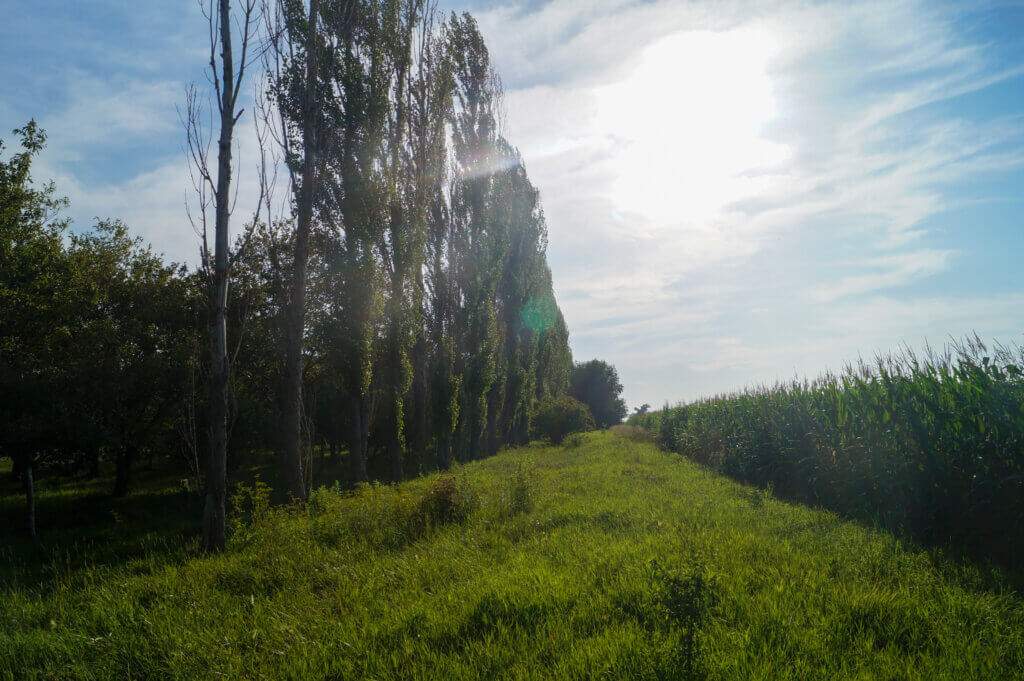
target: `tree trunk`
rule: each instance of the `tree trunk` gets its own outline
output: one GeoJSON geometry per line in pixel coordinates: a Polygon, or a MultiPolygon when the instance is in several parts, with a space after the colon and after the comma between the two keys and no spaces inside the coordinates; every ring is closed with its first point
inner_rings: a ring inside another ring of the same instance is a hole
{"type": "Polygon", "coordinates": [[[21,474],[23,484],[26,497],[26,527],[28,535],[31,539],[36,539],[36,521],[35,504],[33,463],[30,456],[25,462],[21,474]]]}
{"type": "Polygon", "coordinates": [[[443,471],[449,469],[451,465],[451,436],[445,433],[438,438],[436,455],[438,468],[443,471]]]}
{"type": "Polygon", "coordinates": [[[486,456],[494,456],[498,451],[499,447],[498,438],[498,419],[500,408],[499,402],[501,397],[499,388],[496,381],[494,386],[489,390],[487,403],[488,407],[487,414],[486,437],[486,456]]]}
{"type": "MultiPolygon", "coordinates": [[[[417,335],[417,339],[412,352],[412,406],[410,439],[412,458],[412,469],[411,474],[415,476],[423,473],[426,459],[427,433],[427,349],[425,337],[421,329],[417,335]]],[[[422,274],[418,274],[420,290],[422,288],[422,274]]]]}
{"type": "Polygon", "coordinates": [[[116,475],[113,496],[120,497],[127,495],[131,482],[132,465],[135,454],[134,446],[128,445],[124,445],[117,448],[116,459],[116,475]]]}
{"type": "MultiPolygon", "coordinates": [[[[397,483],[403,479],[403,453],[402,438],[404,425],[401,410],[403,374],[402,363],[402,351],[399,345],[400,341],[400,330],[393,328],[389,340],[390,348],[387,356],[388,366],[386,372],[388,379],[387,391],[386,449],[391,481],[397,483]]],[[[399,323],[393,320],[392,325],[398,328],[399,323]]]]}
{"type": "Polygon", "coordinates": [[[15,456],[13,459],[11,474],[11,479],[13,483],[23,483],[23,477],[26,465],[26,458],[21,456],[15,456]]]}
{"type": "Polygon", "coordinates": [[[361,398],[355,396],[350,399],[350,413],[351,421],[350,426],[351,430],[350,435],[351,439],[349,460],[350,464],[351,480],[353,484],[368,482],[366,455],[366,450],[364,444],[364,426],[363,407],[361,398]]]}
{"type": "Polygon", "coordinates": [[[100,455],[98,449],[94,448],[90,448],[86,455],[89,465],[87,474],[89,479],[94,479],[99,476],[99,471],[100,455]]]}
{"type": "Polygon", "coordinates": [[[475,396],[471,396],[472,404],[468,432],[469,439],[467,456],[469,461],[473,461],[481,458],[481,453],[485,435],[486,417],[486,413],[480,413],[486,409],[486,403],[482,408],[475,396]]]}
{"type": "Polygon", "coordinates": [[[316,147],[315,131],[317,114],[316,106],[318,99],[315,95],[317,76],[316,50],[315,46],[319,1],[311,0],[306,40],[306,76],[302,127],[304,155],[297,204],[292,281],[286,316],[285,343],[284,398],[281,429],[282,445],[281,462],[286,490],[295,500],[303,501],[307,499],[302,468],[301,448],[302,392],[302,357],[307,269],[316,177],[315,153],[316,147]]]}
{"type": "Polygon", "coordinates": [[[210,410],[211,448],[207,469],[206,492],[203,516],[203,546],[206,551],[222,551],[225,544],[225,507],[228,422],[228,393],[229,363],[227,347],[226,308],[230,273],[229,250],[230,189],[232,172],[231,159],[231,147],[235,120],[234,109],[234,77],[229,0],[219,0],[219,19],[222,65],[220,113],[220,134],[218,142],[218,170],[215,203],[215,248],[210,310],[211,361],[210,410]]]}
{"type": "MultiPolygon", "coordinates": [[[[392,423],[387,441],[387,452],[389,463],[391,482],[401,482],[404,476],[403,465],[403,451],[400,440],[397,435],[396,426],[392,423]]],[[[394,422],[397,415],[393,409],[392,414],[392,421],[394,422]]]]}

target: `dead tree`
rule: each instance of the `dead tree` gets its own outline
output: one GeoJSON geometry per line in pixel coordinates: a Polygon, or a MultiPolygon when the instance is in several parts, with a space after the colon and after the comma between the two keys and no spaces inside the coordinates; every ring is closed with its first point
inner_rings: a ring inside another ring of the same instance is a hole
{"type": "MultiPolygon", "coordinates": [[[[203,546],[206,551],[222,551],[225,544],[225,509],[228,435],[229,363],[226,314],[231,266],[238,254],[231,255],[229,243],[229,224],[236,196],[232,196],[232,148],[235,128],[244,110],[237,109],[238,96],[243,84],[251,48],[259,25],[258,0],[243,0],[236,25],[241,39],[241,48],[236,56],[232,44],[232,12],[229,0],[210,0],[200,5],[209,25],[209,79],[216,97],[220,128],[217,149],[216,177],[209,164],[209,137],[203,126],[203,107],[194,87],[189,89],[185,125],[193,179],[199,205],[198,223],[190,211],[194,227],[200,233],[202,266],[209,279],[210,375],[209,397],[210,451],[207,467],[205,502],[203,516],[203,546]],[[212,206],[214,216],[214,247],[211,255],[208,234],[207,211],[212,206]]],[[[263,200],[261,195],[252,224],[257,224],[263,200]]]]}

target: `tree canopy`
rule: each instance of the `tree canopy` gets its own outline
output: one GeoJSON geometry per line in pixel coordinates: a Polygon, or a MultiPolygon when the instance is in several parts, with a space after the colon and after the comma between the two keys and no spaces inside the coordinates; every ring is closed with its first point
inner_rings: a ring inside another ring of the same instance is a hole
{"type": "Polygon", "coordinates": [[[574,398],[587,405],[597,426],[602,428],[621,423],[627,412],[625,403],[620,396],[623,388],[614,366],[601,360],[596,359],[585,362],[575,363],[570,378],[568,393],[574,398]]]}
{"type": "MultiPolygon", "coordinates": [[[[5,312],[0,321],[0,456],[9,457],[30,501],[35,473],[96,475],[102,467],[115,470],[114,495],[126,494],[139,461],[179,467],[214,504],[207,520],[221,527],[224,479],[239,461],[274,451],[282,474],[276,484],[283,498],[304,499],[317,468],[354,485],[372,479],[394,480],[496,453],[502,445],[526,443],[542,405],[564,397],[573,368],[566,324],[555,300],[547,255],[547,226],[539,195],[515,146],[501,134],[501,86],[476,23],[470,14],[441,16],[421,2],[269,3],[260,125],[278,130],[260,137],[267,154],[279,156],[291,178],[285,211],[245,219],[233,245],[225,241],[233,160],[221,153],[219,171],[208,167],[196,90],[189,91],[188,139],[200,186],[201,218],[209,208],[215,219],[215,250],[203,238],[201,262],[189,267],[164,261],[117,219],[101,220],[90,229],[71,228],[53,184],[33,184],[30,164],[47,140],[34,121],[16,131],[22,148],[0,166],[0,296],[5,312]]],[[[231,52],[230,34],[241,31],[243,55],[256,6],[248,1],[225,33],[230,4],[208,8],[224,72],[212,85],[237,88],[242,78],[231,52]]],[[[216,89],[222,142],[234,132],[236,90],[216,89]]],[[[223,531],[211,526],[208,549],[223,546],[223,531]]]]}

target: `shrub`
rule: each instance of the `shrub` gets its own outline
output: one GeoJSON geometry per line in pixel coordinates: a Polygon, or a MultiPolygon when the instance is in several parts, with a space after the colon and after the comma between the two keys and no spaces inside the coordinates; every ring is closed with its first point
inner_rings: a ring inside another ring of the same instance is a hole
{"type": "Polygon", "coordinates": [[[477,495],[471,491],[464,480],[461,485],[453,475],[440,475],[432,481],[420,499],[417,510],[417,514],[420,519],[430,525],[437,525],[464,520],[478,504],[477,495]]]}
{"type": "Polygon", "coordinates": [[[271,510],[271,487],[256,477],[252,485],[242,483],[238,484],[229,499],[230,506],[232,510],[227,523],[229,532],[236,540],[243,541],[247,540],[255,529],[269,514],[271,510]]]}
{"type": "Polygon", "coordinates": [[[565,395],[558,398],[545,401],[541,406],[534,420],[534,437],[539,438],[547,438],[552,444],[560,445],[567,435],[574,433],[587,431],[595,428],[594,420],[587,406],[572,397],[565,395]]]}

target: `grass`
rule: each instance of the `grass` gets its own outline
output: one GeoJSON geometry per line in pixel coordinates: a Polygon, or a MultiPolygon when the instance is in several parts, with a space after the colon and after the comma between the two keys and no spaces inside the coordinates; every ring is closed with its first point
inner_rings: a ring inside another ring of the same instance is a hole
{"type": "MultiPolygon", "coordinates": [[[[223,556],[196,557],[196,541],[184,530],[105,553],[95,542],[65,560],[68,536],[29,552],[24,545],[8,551],[0,591],[0,679],[591,679],[1011,679],[1024,677],[1024,605],[996,570],[945,560],[940,552],[905,546],[892,536],[817,510],[781,502],[769,493],[743,486],[646,442],[640,433],[624,430],[589,434],[571,447],[526,447],[395,487],[370,486],[353,495],[322,488],[304,510],[270,507],[260,485],[242,486],[229,549],[223,556]]],[[[172,514],[183,496],[153,488],[136,495],[172,514]]],[[[40,509],[58,502],[57,492],[42,492],[40,509]]]]}

